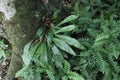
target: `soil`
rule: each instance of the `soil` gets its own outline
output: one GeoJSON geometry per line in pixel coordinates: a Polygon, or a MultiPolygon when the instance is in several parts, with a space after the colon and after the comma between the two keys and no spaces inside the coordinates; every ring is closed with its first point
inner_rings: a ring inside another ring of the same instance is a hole
{"type": "Polygon", "coordinates": [[[0,80],[5,80],[5,79],[7,76],[7,72],[9,64],[7,61],[7,60],[3,61],[2,61],[0,65],[0,80]]]}

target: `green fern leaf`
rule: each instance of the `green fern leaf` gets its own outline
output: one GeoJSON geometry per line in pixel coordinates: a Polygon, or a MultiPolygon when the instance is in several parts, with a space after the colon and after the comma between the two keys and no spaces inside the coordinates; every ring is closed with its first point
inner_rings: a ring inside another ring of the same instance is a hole
{"type": "Polygon", "coordinates": [[[101,33],[103,34],[98,35],[93,46],[98,46],[105,43],[109,40],[110,36],[111,35],[107,34],[101,33]]]}
{"type": "Polygon", "coordinates": [[[84,78],[83,78],[78,74],[74,72],[70,71],[68,74],[69,79],[76,80],[84,80],[84,78]]]}
{"type": "MultiPolygon", "coordinates": [[[[24,49],[22,57],[23,61],[25,65],[29,65],[31,61],[34,54],[33,50],[31,53],[30,50],[30,49],[32,41],[28,43],[24,48],[24,49]]],[[[35,49],[37,46],[39,45],[35,45],[35,49]]]]}
{"type": "Polygon", "coordinates": [[[55,62],[57,68],[58,67],[62,68],[62,64],[64,60],[63,56],[59,49],[54,45],[52,48],[53,54],[54,52],[53,58],[55,58],[55,62]]]}
{"type": "Polygon", "coordinates": [[[68,44],[73,46],[79,49],[85,50],[86,49],[80,42],[73,38],[68,36],[60,35],[56,35],[57,37],[64,41],[68,44]]]}
{"type": "Polygon", "coordinates": [[[49,65],[48,64],[48,69],[46,71],[48,76],[50,80],[55,80],[54,72],[53,68],[49,65]]]}
{"type": "Polygon", "coordinates": [[[71,15],[66,18],[61,22],[56,26],[59,26],[65,23],[69,22],[78,18],[79,17],[75,15],[71,15]]]}
{"type": "Polygon", "coordinates": [[[109,34],[105,34],[103,33],[99,35],[98,35],[96,39],[96,43],[98,41],[104,40],[102,39],[107,39],[111,36],[109,34]]]}
{"type": "Polygon", "coordinates": [[[111,70],[109,66],[108,65],[105,71],[105,74],[103,80],[112,80],[111,75],[111,70]]]}
{"type": "Polygon", "coordinates": [[[56,46],[60,48],[62,50],[70,54],[75,56],[76,54],[75,53],[69,45],[68,45],[63,41],[57,38],[54,38],[53,40],[56,46]]]}
{"type": "Polygon", "coordinates": [[[70,66],[69,62],[65,61],[64,64],[64,72],[66,72],[66,73],[70,71],[70,66]]]}
{"type": "Polygon", "coordinates": [[[104,73],[105,73],[106,67],[106,63],[102,57],[100,53],[95,53],[94,56],[95,59],[97,64],[99,67],[101,72],[104,73]]]}
{"type": "Polygon", "coordinates": [[[69,77],[66,76],[62,77],[62,80],[68,80],[68,78],[69,77]]]}
{"type": "Polygon", "coordinates": [[[68,32],[74,29],[75,29],[75,25],[70,25],[63,27],[59,30],[55,32],[55,34],[63,32],[68,32]]]}

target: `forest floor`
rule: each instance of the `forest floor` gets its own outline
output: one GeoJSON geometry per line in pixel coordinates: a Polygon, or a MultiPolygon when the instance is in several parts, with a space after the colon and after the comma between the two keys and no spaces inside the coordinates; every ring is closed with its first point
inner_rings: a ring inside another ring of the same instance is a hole
{"type": "Polygon", "coordinates": [[[5,80],[5,79],[7,76],[8,64],[8,62],[6,61],[2,61],[0,65],[0,80],[5,80]]]}

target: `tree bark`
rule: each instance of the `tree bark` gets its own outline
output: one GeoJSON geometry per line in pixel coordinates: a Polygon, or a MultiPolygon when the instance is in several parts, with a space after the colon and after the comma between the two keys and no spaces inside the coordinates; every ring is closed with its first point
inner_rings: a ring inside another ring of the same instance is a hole
{"type": "MultiPolygon", "coordinates": [[[[42,2],[42,0],[33,0],[35,1],[31,0],[7,0],[5,1],[10,1],[12,2],[8,2],[7,5],[8,11],[10,8],[11,6],[9,5],[12,5],[12,8],[10,9],[17,10],[12,12],[16,12],[15,13],[8,12],[8,15],[4,10],[0,10],[3,14],[4,12],[5,17],[3,21],[2,22],[5,27],[8,38],[9,37],[11,45],[12,45],[12,56],[10,64],[7,75],[8,76],[7,80],[14,80],[15,73],[22,68],[22,63],[21,54],[22,56],[24,46],[32,39],[34,38],[35,33],[38,28],[38,27],[40,24],[40,19],[41,21],[40,17],[43,15],[41,14],[45,14],[45,9],[42,7],[45,7],[42,2]],[[39,18],[35,18],[34,13],[35,15],[35,11],[39,11],[41,16],[39,16],[39,18]],[[9,13],[11,14],[10,16],[9,13]],[[13,8],[14,7],[16,8],[13,8]]],[[[4,4],[4,0],[2,0],[3,2],[4,4]]]]}

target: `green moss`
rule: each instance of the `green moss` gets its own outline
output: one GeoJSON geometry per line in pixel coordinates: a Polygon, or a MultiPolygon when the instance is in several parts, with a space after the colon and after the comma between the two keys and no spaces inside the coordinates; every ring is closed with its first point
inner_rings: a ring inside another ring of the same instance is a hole
{"type": "Polygon", "coordinates": [[[22,63],[19,57],[21,57],[24,46],[32,39],[33,39],[36,31],[37,30],[40,23],[39,23],[40,21],[38,20],[41,20],[41,16],[40,18],[36,18],[34,15],[35,11],[40,11],[41,15],[45,14],[47,12],[42,8],[46,7],[41,3],[41,0],[16,0],[15,3],[15,5],[17,12],[14,17],[13,17],[11,21],[3,21],[6,28],[6,31],[10,39],[12,45],[13,53],[11,62],[8,72],[8,76],[13,77],[14,77],[15,73],[20,69],[22,68],[22,63]]]}
{"type": "Polygon", "coordinates": [[[15,5],[17,12],[12,20],[15,22],[21,23],[20,24],[20,25],[25,27],[30,26],[31,26],[30,23],[31,22],[35,22],[35,23],[40,20],[41,16],[42,16],[46,13],[45,7],[42,3],[41,1],[43,0],[33,0],[35,1],[31,0],[16,0],[15,3],[16,7],[15,5]],[[41,15],[39,18],[36,18],[35,16],[35,12],[38,11],[42,14],[41,15]]]}

